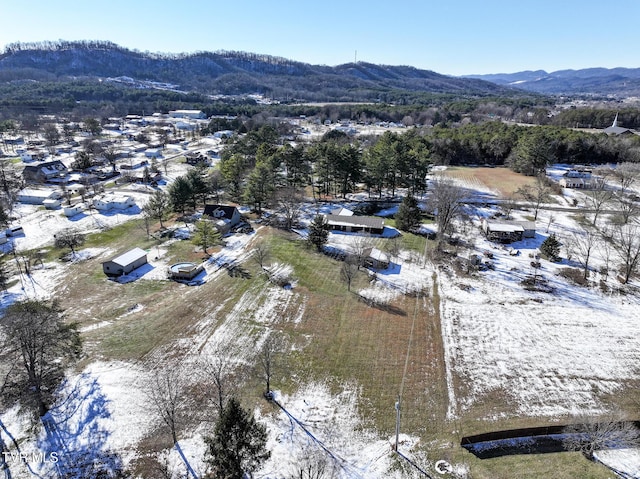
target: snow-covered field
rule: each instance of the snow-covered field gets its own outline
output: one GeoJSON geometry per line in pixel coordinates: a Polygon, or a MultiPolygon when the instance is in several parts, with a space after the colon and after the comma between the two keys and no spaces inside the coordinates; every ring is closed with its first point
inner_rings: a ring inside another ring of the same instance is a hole
{"type": "MultiPolygon", "coordinates": [[[[449,268],[439,269],[418,254],[403,252],[392,258],[390,269],[376,272],[376,281],[359,294],[387,303],[400,294],[431,289],[433,272],[437,274],[449,396],[449,419],[461,417],[488,394],[498,391],[510,405],[500,416],[535,416],[550,421],[573,414],[602,412],[608,406],[600,400],[604,394],[616,395],[630,379],[637,379],[640,360],[640,299],[633,295],[614,294],[572,285],[555,274],[561,266],[542,260],[541,273],[553,289],[552,293],[526,292],[518,282],[531,273],[530,258],[550,232],[562,233],[577,227],[567,214],[542,212],[536,237],[513,245],[521,253],[513,257],[507,249],[493,244],[474,232],[476,253],[492,251],[494,268],[466,278],[452,273],[449,268]]],[[[145,407],[145,397],[140,387],[148,373],[141,366],[120,362],[94,362],[68,380],[65,399],[50,414],[56,427],[34,433],[15,408],[0,414],[1,421],[26,454],[56,447],[69,454],[93,454],[102,461],[121,461],[125,466],[136,457],[136,443],[159,425],[145,407]]],[[[324,461],[341,478],[409,477],[390,471],[399,459],[390,452],[393,438],[382,437],[358,415],[359,385],[346,383],[341,394],[332,394],[325,385],[310,383],[291,395],[276,394],[276,400],[287,410],[258,417],[268,427],[271,458],[255,477],[275,479],[293,473],[301,461],[324,461]]],[[[225,349],[238,363],[251,362],[269,327],[280,321],[301,322],[305,312],[305,298],[295,288],[295,272],[287,264],[273,264],[270,272],[293,276],[290,289],[268,283],[249,289],[233,307],[218,303],[199,324],[194,338],[185,348],[193,358],[225,349]],[[252,321],[266,327],[251,331],[252,321]]],[[[139,210],[124,214],[89,214],[70,220],[59,214],[22,206],[18,212],[26,235],[16,238],[17,251],[49,245],[55,232],[70,225],[87,233],[137,217],[139,210]]],[[[24,297],[47,298],[66,265],[44,264],[1,297],[4,305],[24,297]]],[[[220,265],[244,261],[250,256],[254,235],[228,236],[225,247],[206,264],[203,283],[226,271],[220,265]]],[[[179,440],[183,455],[199,477],[204,472],[202,428],[179,440]]],[[[611,451],[598,455],[601,461],[640,477],[637,451],[611,451]]],[[[138,274],[141,279],[164,279],[167,265],[161,248],[149,257],[151,266],[138,274]]],[[[432,460],[413,450],[419,439],[402,435],[401,450],[425,466],[432,460]]],[[[358,235],[330,234],[329,247],[348,251],[358,235]]],[[[184,472],[184,461],[175,449],[163,452],[175,473],[184,472]]],[[[44,478],[60,466],[32,461],[30,467],[44,478]]],[[[33,477],[23,463],[11,467],[13,479],[33,477]]],[[[80,251],[76,260],[113,253],[95,249],[80,251]]],[[[140,206],[149,193],[131,190],[140,206]]],[[[491,210],[477,210],[478,218],[491,214],[491,210]]],[[[12,447],[11,437],[2,432],[5,443],[12,447]]]]}

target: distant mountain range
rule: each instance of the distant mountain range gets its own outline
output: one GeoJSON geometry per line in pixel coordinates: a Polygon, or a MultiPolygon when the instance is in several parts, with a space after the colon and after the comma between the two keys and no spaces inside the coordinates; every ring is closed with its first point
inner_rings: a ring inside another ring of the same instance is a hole
{"type": "MultiPolygon", "coordinates": [[[[521,97],[533,93],[545,95],[640,96],[640,69],[620,68],[611,69],[595,68],[580,70],[565,70],[548,73],[542,70],[503,74],[477,75],[455,77],[407,66],[378,65],[364,62],[351,63],[335,66],[314,65],[272,56],[241,52],[200,52],[185,54],[155,54],[126,49],[110,42],[101,41],[18,43],[8,45],[0,55],[0,99],[7,105],[24,103],[36,89],[43,99],[56,94],[52,86],[60,82],[101,82],[130,90],[135,89],[165,90],[176,94],[191,93],[210,98],[216,95],[247,95],[256,93],[275,100],[330,101],[367,101],[391,103],[422,103],[426,98],[521,97]],[[36,85],[48,85],[42,89],[36,85]]],[[[95,101],[112,101],[116,95],[105,87],[91,87],[81,93],[95,101]]],[[[67,102],[79,101],[78,94],[65,91],[58,96],[67,102]]]]}
{"type": "Polygon", "coordinates": [[[241,52],[200,52],[189,54],[170,55],[145,53],[129,50],[112,43],[99,41],[71,42],[59,41],[8,45],[0,56],[0,83],[23,80],[49,82],[83,78],[117,79],[121,83],[140,86],[141,81],[147,87],[161,84],[165,88],[211,95],[238,95],[256,93],[279,99],[300,99],[314,101],[380,101],[391,102],[422,94],[465,96],[523,96],[521,91],[484,80],[448,76],[407,66],[389,66],[360,62],[334,66],[312,65],[277,57],[241,52]]]}
{"type": "Polygon", "coordinates": [[[640,68],[590,68],[577,70],[561,70],[549,73],[543,70],[525,71],[514,73],[502,74],[469,75],[465,78],[483,79],[499,85],[513,87],[542,94],[553,95],[588,95],[605,96],[610,95],[618,97],[640,96],[640,68]]]}

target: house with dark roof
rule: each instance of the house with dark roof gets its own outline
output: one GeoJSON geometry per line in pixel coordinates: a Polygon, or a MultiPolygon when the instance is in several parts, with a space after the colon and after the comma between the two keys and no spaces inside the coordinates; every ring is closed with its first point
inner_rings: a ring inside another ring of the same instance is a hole
{"type": "Polygon", "coordinates": [[[44,183],[53,179],[65,177],[68,171],[67,167],[59,160],[55,160],[48,162],[41,163],[34,165],[29,165],[24,167],[22,174],[23,178],[26,182],[39,183],[44,183]]]}
{"type": "Polygon", "coordinates": [[[235,206],[223,205],[205,205],[203,216],[208,216],[213,220],[216,227],[221,234],[226,234],[235,226],[241,222],[241,214],[235,206]]]}
{"type": "Polygon", "coordinates": [[[326,215],[327,223],[329,230],[347,232],[359,232],[373,234],[382,234],[384,229],[384,221],[382,218],[369,216],[351,216],[330,214],[326,215]]]}

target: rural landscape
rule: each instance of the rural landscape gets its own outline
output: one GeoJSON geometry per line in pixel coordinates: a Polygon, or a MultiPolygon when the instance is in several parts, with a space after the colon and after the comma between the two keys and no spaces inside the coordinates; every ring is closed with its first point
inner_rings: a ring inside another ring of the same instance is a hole
{"type": "Polygon", "coordinates": [[[551,85],[519,88],[521,77],[461,78],[410,68],[357,63],[326,68],[242,51],[151,56],[106,42],[59,42],[8,45],[0,58],[0,473],[5,478],[241,478],[288,479],[469,478],[640,478],[640,104],[632,89],[635,72],[625,72],[625,91],[614,97],[615,84],[602,95],[583,91],[585,72],[573,93],[551,85]]]}

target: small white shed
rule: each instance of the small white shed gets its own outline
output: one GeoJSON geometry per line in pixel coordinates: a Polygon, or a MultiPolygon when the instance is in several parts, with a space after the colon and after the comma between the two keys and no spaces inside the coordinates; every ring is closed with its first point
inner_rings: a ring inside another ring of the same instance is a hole
{"type": "Polygon", "coordinates": [[[84,211],[85,207],[84,203],[80,203],[75,205],[69,206],[63,208],[63,214],[68,217],[71,217],[76,215],[84,211]]]}

